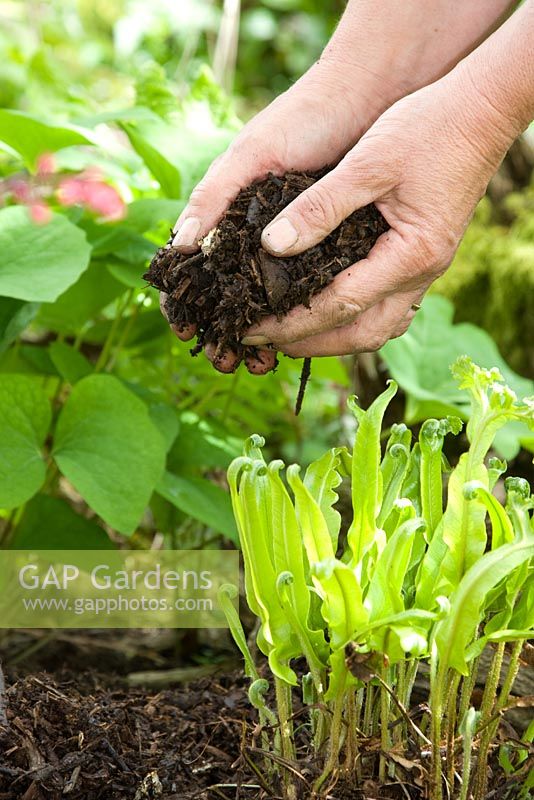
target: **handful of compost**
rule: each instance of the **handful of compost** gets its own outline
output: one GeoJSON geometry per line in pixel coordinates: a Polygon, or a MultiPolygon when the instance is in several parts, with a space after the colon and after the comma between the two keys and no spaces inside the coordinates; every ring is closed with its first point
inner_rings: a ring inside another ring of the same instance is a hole
{"type": "MultiPolygon", "coordinates": [[[[288,173],[281,178],[273,175],[242,190],[230,206],[217,227],[200,243],[200,252],[192,255],[181,254],[171,244],[172,239],[156,253],[144,278],[154,287],[167,294],[165,311],[170,323],[184,329],[193,326],[197,334],[197,343],[190,353],[195,356],[208,343],[215,345],[219,353],[233,351],[240,360],[249,353],[257,356],[256,348],[242,346],[241,340],[248,328],[264,317],[274,315],[280,318],[297,305],[309,306],[310,299],[328,285],[338,273],[367,256],[380,235],[388,229],[388,224],[373,204],[363,207],[352,214],[319,244],[296,256],[286,258],[274,257],[261,247],[261,232],[287,205],[329,170],[311,173],[288,173]]],[[[296,409],[298,414],[303,392],[302,384],[296,409]]],[[[309,374],[309,360],[305,359],[304,375],[309,374]]]]}

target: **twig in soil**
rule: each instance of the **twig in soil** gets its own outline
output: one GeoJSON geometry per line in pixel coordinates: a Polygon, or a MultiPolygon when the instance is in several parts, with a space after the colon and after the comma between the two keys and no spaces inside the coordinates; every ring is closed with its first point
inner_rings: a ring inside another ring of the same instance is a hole
{"type": "Polygon", "coordinates": [[[307,788],[311,791],[311,786],[304,776],[302,774],[295,766],[295,765],[286,759],[274,753],[271,753],[260,748],[247,747],[246,750],[250,753],[258,754],[275,762],[282,766],[286,769],[291,772],[303,782],[307,788]]]}
{"type": "Polygon", "coordinates": [[[295,415],[298,416],[301,410],[305,392],[307,384],[311,374],[311,358],[305,358],[303,363],[302,372],[301,372],[299,389],[295,407],[295,415]]]}
{"type": "Polygon", "coordinates": [[[7,707],[6,688],[4,676],[1,663],[0,666],[0,727],[9,727],[9,723],[7,717],[7,707]]]}

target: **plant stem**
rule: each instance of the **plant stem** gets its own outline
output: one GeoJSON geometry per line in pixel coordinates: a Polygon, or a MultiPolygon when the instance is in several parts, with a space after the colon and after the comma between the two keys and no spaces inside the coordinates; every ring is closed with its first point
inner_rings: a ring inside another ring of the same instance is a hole
{"type": "Polygon", "coordinates": [[[374,697],[374,687],[371,683],[367,683],[366,689],[363,722],[363,730],[366,736],[370,737],[373,733],[372,726],[372,712],[374,697]]]}
{"type": "MultiPolygon", "coordinates": [[[[291,688],[286,682],[275,676],[275,689],[278,717],[280,725],[281,754],[283,758],[289,761],[295,761],[295,753],[293,735],[293,728],[291,719],[292,713],[291,688]]],[[[284,792],[286,800],[294,800],[295,796],[295,788],[293,784],[291,773],[284,769],[284,792]]]]}
{"type": "Polygon", "coordinates": [[[324,770],[316,781],[313,787],[314,793],[318,793],[321,787],[339,763],[339,754],[341,746],[341,737],[347,675],[345,673],[340,679],[339,686],[334,701],[333,717],[330,734],[329,752],[327,761],[324,770]]]}
{"type": "Polygon", "coordinates": [[[455,740],[457,716],[457,697],[461,674],[455,671],[449,689],[446,707],[447,728],[446,735],[446,768],[449,784],[451,791],[454,787],[455,777],[455,740]]]}
{"type": "MultiPolygon", "coordinates": [[[[506,674],[498,698],[495,700],[505,649],[505,643],[500,643],[495,652],[482,701],[480,727],[492,716],[499,715],[506,705],[520,666],[520,659],[523,643],[519,641],[514,644],[506,674]],[[490,705],[490,697],[485,707],[484,700],[491,680],[493,687],[493,700],[490,705]]],[[[474,800],[483,800],[487,792],[487,759],[490,746],[499,726],[499,717],[495,721],[486,726],[481,736],[477,766],[474,783],[474,800]]]]}
{"type": "Polygon", "coordinates": [[[436,665],[437,655],[433,651],[431,661],[430,703],[431,715],[431,741],[432,745],[431,764],[431,796],[432,800],[442,800],[442,775],[441,752],[441,727],[443,711],[443,706],[444,690],[446,685],[447,673],[447,669],[440,664],[436,665]]]}
{"type": "Polygon", "coordinates": [[[466,725],[466,732],[463,738],[463,751],[462,774],[462,783],[459,800],[468,800],[468,796],[472,761],[472,730],[466,725]]]}
{"type": "Polygon", "coordinates": [[[117,311],[111,325],[102,349],[96,363],[94,370],[95,374],[103,370],[107,364],[114,339],[127,307],[133,296],[134,289],[130,289],[125,295],[117,301],[117,311]]]}
{"type": "MultiPolygon", "coordinates": [[[[479,729],[486,725],[492,715],[495,704],[497,691],[505,649],[505,643],[501,642],[496,648],[488,674],[481,704],[479,729]]],[[[487,788],[487,761],[489,746],[491,742],[491,726],[487,726],[481,736],[478,753],[476,771],[474,778],[474,800],[484,800],[487,788]]]]}
{"type": "MultiPolygon", "coordinates": [[[[379,758],[379,780],[383,785],[387,777],[387,763],[386,754],[389,750],[391,746],[388,725],[389,725],[390,699],[385,687],[381,684],[380,689],[380,732],[381,750],[379,758]]],[[[382,672],[382,680],[387,684],[388,676],[388,671],[387,667],[383,667],[382,672]]]]}
{"type": "Polygon", "coordinates": [[[472,663],[471,669],[469,675],[463,678],[458,711],[458,722],[461,724],[471,704],[471,698],[476,682],[478,672],[479,658],[476,658],[472,663]]]}
{"type": "MultiPolygon", "coordinates": [[[[406,707],[405,703],[406,687],[406,662],[400,662],[397,666],[397,675],[396,694],[402,704],[406,707]]],[[[407,728],[405,719],[403,717],[402,720],[396,727],[394,731],[393,739],[396,744],[406,740],[407,734],[407,728]]]]}

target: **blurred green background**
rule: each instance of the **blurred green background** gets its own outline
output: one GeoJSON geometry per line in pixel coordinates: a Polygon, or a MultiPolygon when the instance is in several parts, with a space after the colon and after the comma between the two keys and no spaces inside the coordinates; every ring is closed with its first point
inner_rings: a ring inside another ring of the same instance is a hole
{"type": "MultiPolygon", "coordinates": [[[[141,279],[147,264],[212,159],[227,146],[244,121],[290,85],[319,56],[345,4],[315,0],[95,0],[0,0],[0,228],[4,259],[21,259],[12,283],[0,280],[0,385],[8,414],[18,407],[20,387],[37,387],[29,399],[53,410],[42,437],[29,443],[40,459],[35,482],[11,468],[11,489],[0,493],[0,543],[30,543],[46,529],[63,547],[76,518],[96,524],[76,529],[81,541],[102,542],[102,534],[135,536],[144,545],[163,530],[171,545],[236,537],[223,472],[250,432],[265,434],[271,455],[305,463],[349,438],[355,422],[346,411],[346,396],[355,391],[366,406],[393,376],[402,386],[387,423],[402,419],[415,427],[429,414],[468,413],[447,369],[459,354],[466,353],[483,366],[499,366],[519,395],[534,393],[534,201],[532,148],[527,135],[514,146],[480,205],[450,270],[437,284],[408,333],[373,355],[315,360],[307,399],[300,417],[293,416],[301,363],[283,357],[277,372],[258,380],[242,369],[232,376],[219,375],[202,356],[192,361],[187,346],[175,340],[159,312],[158,297],[141,279]],[[80,430],[95,374],[109,390],[109,411],[94,422],[92,446],[122,478],[123,517],[106,499],[107,477],[103,471],[97,493],[83,490],[53,456],[58,425],[74,403],[80,430]],[[93,181],[95,169],[125,210],[121,220],[103,220],[83,204],[65,207],[56,190],[63,179],[93,181]],[[146,440],[155,442],[154,425],[165,437],[140,495],[128,482],[141,468],[116,411],[126,396],[145,426],[146,440]],[[54,213],[53,224],[37,226],[20,213],[28,190],[49,205],[39,213],[54,213]],[[36,269],[36,262],[58,291],[24,278],[24,270],[36,269]],[[38,157],[53,151],[53,172],[40,175],[38,157]],[[62,268],[46,237],[53,237],[68,269],[62,268]],[[165,461],[165,478],[159,479],[156,467],[165,461]]],[[[523,428],[510,426],[496,442],[499,455],[515,459],[521,475],[531,470],[531,455],[519,455],[520,444],[534,451],[534,438],[523,428]]],[[[25,452],[12,450],[8,455],[24,464],[25,452]]]]}

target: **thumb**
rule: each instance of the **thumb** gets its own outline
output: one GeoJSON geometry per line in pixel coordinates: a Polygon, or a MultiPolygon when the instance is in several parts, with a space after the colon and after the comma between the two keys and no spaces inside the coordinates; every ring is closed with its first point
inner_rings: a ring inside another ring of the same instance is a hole
{"type": "Polygon", "coordinates": [[[342,223],[351,213],[379,198],[393,185],[391,169],[376,157],[376,149],[362,142],[349,152],[335,168],[305,191],[291,203],[264,229],[261,242],[264,249],[277,256],[294,256],[317,244],[342,223]]]}

